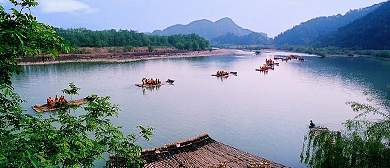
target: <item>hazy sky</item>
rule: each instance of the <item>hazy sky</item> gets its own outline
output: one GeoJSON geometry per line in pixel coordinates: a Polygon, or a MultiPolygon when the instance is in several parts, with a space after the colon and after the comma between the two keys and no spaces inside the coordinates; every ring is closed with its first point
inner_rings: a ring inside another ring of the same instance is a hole
{"type": "MultiPolygon", "coordinates": [[[[140,32],[150,32],[157,29],[162,29],[175,24],[187,24],[194,20],[205,19],[215,21],[224,17],[229,17],[240,26],[254,31],[267,33],[271,37],[275,36],[280,33],[300,23],[319,16],[326,16],[345,13],[351,9],[355,9],[372,5],[387,0],[38,0],[41,6],[34,8],[33,13],[40,21],[57,27],[68,28],[74,28],[83,27],[94,30],[109,29],[129,29],[136,30],[140,32]]],[[[5,0],[0,0],[0,3],[4,5],[5,0]]]]}

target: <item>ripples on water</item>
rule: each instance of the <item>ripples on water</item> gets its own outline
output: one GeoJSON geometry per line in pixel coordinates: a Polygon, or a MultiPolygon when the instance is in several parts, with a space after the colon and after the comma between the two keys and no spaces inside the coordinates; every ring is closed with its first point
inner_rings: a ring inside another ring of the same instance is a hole
{"type": "Polygon", "coordinates": [[[291,54],[270,52],[257,56],[252,55],[184,58],[142,61],[127,63],[72,63],[53,65],[23,66],[24,73],[13,77],[15,90],[29,102],[24,105],[28,113],[36,114],[30,107],[37,103],[43,104],[47,97],[61,94],[61,89],[65,88],[69,82],[74,82],[81,89],[79,98],[86,96],[93,93],[103,96],[108,95],[112,96],[112,102],[120,105],[121,111],[118,118],[113,119],[114,124],[122,125],[125,133],[136,132],[135,125],[152,126],[156,128],[151,142],[139,142],[145,148],[150,148],[168,143],[193,137],[203,133],[207,133],[216,140],[262,157],[293,167],[304,167],[299,162],[299,156],[304,136],[308,130],[307,126],[310,118],[318,125],[326,126],[332,129],[341,129],[344,121],[351,118],[355,115],[345,102],[350,101],[365,101],[367,97],[363,95],[363,90],[374,91],[375,102],[382,102],[389,99],[389,93],[386,88],[390,81],[390,65],[388,61],[372,58],[341,58],[329,57],[325,58],[311,57],[305,57],[305,62],[291,61],[281,63],[267,74],[260,73],[253,70],[264,63],[266,58],[271,58],[275,55],[291,54]],[[150,77],[163,79],[176,79],[174,86],[163,86],[155,90],[144,90],[133,85],[141,82],[142,77],[150,77]],[[223,79],[210,76],[218,70],[237,71],[239,75],[223,79]]]}

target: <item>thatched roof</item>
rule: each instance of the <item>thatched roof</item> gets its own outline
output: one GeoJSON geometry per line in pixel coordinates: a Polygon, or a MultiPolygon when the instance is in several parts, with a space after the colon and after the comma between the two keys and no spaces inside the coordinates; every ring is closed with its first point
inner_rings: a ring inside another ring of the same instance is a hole
{"type": "Polygon", "coordinates": [[[189,167],[205,167],[209,168],[239,167],[258,168],[262,167],[266,168],[271,167],[280,168],[285,166],[248,153],[237,149],[214,140],[206,134],[204,134],[197,137],[186,140],[173,143],[151,149],[145,150],[142,153],[142,158],[146,160],[145,168],[160,167],[168,168],[189,167]]]}

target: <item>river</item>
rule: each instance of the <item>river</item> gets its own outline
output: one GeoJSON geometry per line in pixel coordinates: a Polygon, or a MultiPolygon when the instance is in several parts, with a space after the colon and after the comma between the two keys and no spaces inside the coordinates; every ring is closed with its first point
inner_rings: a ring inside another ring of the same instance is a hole
{"type": "Polygon", "coordinates": [[[294,60],[287,62],[282,62],[267,74],[261,73],[254,70],[264,63],[266,58],[272,58],[276,55],[290,55],[291,53],[272,51],[257,55],[247,52],[240,52],[240,55],[224,56],[162,59],[124,63],[69,63],[49,65],[21,66],[24,72],[13,77],[13,85],[22,98],[29,102],[22,105],[27,109],[27,113],[36,114],[30,107],[36,103],[43,104],[49,96],[61,95],[61,89],[66,88],[69,82],[74,82],[76,86],[81,87],[80,94],[72,99],[84,97],[91,94],[95,94],[112,97],[111,102],[120,105],[121,111],[119,117],[112,120],[115,125],[122,125],[125,133],[137,132],[136,125],[153,126],[155,130],[150,142],[138,141],[145,148],[150,148],[193,137],[203,133],[208,133],[213,139],[256,155],[293,167],[305,167],[298,161],[304,136],[308,131],[308,125],[311,118],[316,125],[326,126],[331,129],[343,129],[342,123],[346,120],[354,118],[355,114],[345,102],[350,101],[356,101],[365,102],[367,98],[372,98],[376,104],[383,104],[390,99],[390,93],[386,86],[390,83],[390,61],[376,58],[356,57],[328,57],[322,58],[305,55],[305,62],[294,60]],[[145,90],[134,85],[141,82],[142,77],[159,78],[164,81],[169,78],[175,80],[174,85],[163,86],[154,90],[145,90]],[[218,70],[237,71],[239,75],[221,79],[212,76],[218,70]],[[364,90],[372,91],[371,95],[362,94],[364,90]]]}

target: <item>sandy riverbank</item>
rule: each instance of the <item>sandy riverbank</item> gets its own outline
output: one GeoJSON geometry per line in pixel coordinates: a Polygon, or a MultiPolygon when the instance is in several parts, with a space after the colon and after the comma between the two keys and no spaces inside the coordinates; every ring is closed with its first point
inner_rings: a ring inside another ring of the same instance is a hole
{"type": "Polygon", "coordinates": [[[135,61],[156,59],[165,58],[174,58],[193,57],[210,56],[233,55],[237,54],[237,50],[229,49],[220,49],[209,51],[187,51],[172,49],[168,50],[156,50],[152,52],[144,51],[123,52],[119,53],[114,53],[100,52],[88,54],[63,54],[58,57],[54,59],[50,57],[24,57],[19,59],[19,65],[37,65],[56,64],[60,63],[83,62],[130,62],[135,61]]]}

